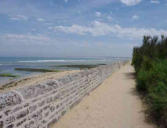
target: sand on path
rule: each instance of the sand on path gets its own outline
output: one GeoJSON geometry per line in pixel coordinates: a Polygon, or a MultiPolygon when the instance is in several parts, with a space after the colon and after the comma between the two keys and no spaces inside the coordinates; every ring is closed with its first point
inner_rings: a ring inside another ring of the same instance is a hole
{"type": "Polygon", "coordinates": [[[133,67],[129,64],[128,64],[124,66],[119,70],[119,71],[112,74],[112,76],[107,79],[97,88],[87,96],[77,105],[69,111],[56,123],[51,125],[51,128],[154,128],[154,126],[150,124],[148,124],[145,120],[145,116],[143,111],[144,109],[142,102],[139,97],[135,94],[134,95],[135,85],[135,81],[132,74],[134,71],[133,67]]]}

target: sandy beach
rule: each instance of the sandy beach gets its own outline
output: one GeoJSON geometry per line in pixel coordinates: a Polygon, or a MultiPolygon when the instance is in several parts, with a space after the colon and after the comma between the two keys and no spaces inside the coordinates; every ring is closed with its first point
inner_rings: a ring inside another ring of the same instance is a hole
{"type": "Polygon", "coordinates": [[[87,96],[77,105],[66,113],[57,123],[51,125],[51,128],[154,128],[153,124],[149,124],[145,121],[144,106],[141,100],[137,94],[136,96],[135,89],[135,81],[133,77],[134,70],[132,66],[128,64],[123,67],[117,72],[116,72],[110,77],[104,81],[102,85],[101,85],[87,96]]]}
{"type": "Polygon", "coordinates": [[[25,86],[30,86],[35,85],[47,80],[51,79],[55,79],[60,78],[64,76],[72,73],[78,72],[81,70],[69,70],[71,71],[67,71],[53,72],[44,73],[37,75],[33,75],[29,77],[23,78],[19,80],[16,80],[0,86],[0,93],[4,92],[17,88],[25,86]]]}

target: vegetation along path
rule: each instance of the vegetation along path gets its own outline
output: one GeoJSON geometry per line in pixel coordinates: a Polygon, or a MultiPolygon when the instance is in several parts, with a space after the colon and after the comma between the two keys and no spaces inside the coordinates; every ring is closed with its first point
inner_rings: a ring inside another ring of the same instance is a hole
{"type": "Polygon", "coordinates": [[[92,92],[86,97],[77,105],[68,112],[56,123],[51,126],[51,128],[154,128],[154,126],[150,124],[148,124],[145,120],[145,116],[143,111],[143,107],[142,103],[140,99],[135,93],[135,81],[133,77],[134,70],[132,66],[128,64],[123,67],[117,72],[113,73],[113,75],[104,81],[103,84],[96,89],[92,92]]]}

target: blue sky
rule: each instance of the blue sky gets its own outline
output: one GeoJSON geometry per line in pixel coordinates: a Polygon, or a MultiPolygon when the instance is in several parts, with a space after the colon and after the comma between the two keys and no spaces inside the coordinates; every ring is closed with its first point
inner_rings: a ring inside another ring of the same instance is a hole
{"type": "Polygon", "coordinates": [[[66,57],[70,56],[73,57],[116,56],[131,56],[133,47],[141,44],[143,35],[159,35],[163,34],[167,35],[167,0],[0,0],[0,56],[33,56],[56,57],[66,57]]]}

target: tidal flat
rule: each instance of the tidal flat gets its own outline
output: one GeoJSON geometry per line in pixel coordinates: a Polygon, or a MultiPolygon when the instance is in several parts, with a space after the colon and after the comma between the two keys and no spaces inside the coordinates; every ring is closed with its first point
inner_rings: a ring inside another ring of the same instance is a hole
{"type": "Polygon", "coordinates": [[[83,69],[87,69],[94,68],[101,65],[107,65],[105,64],[78,64],[72,65],[68,64],[70,65],[58,65],[53,67],[60,67],[73,68],[83,69]]]}
{"type": "Polygon", "coordinates": [[[19,71],[23,71],[36,72],[59,72],[59,70],[51,69],[45,69],[39,68],[41,69],[35,68],[15,68],[15,70],[19,71]]]}

